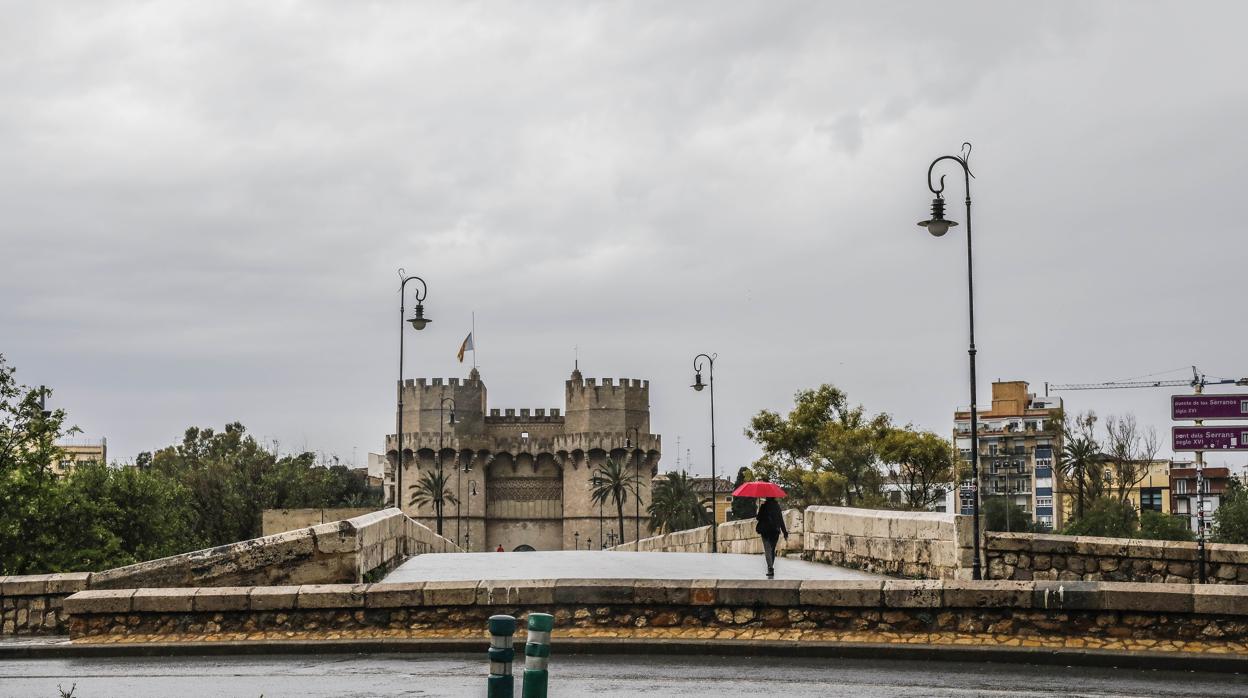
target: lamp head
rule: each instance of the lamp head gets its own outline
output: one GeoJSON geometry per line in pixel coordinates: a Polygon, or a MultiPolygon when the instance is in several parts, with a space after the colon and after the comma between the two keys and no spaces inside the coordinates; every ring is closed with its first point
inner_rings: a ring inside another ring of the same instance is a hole
{"type": "Polygon", "coordinates": [[[702,380],[702,376],[699,370],[695,375],[695,383],[691,387],[696,391],[702,391],[705,386],[702,380]]]}
{"type": "Polygon", "coordinates": [[[412,327],[416,330],[423,330],[432,320],[424,317],[424,312],[423,303],[418,302],[414,311],[414,315],[410,320],[412,327]]]}
{"type": "Polygon", "coordinates": [[[949,228],[957,226],[957,222],[945,219],[944,214],[944,201],[942,197],[938,195],[932,202],[932,215],[930,220],[922,221],[917,224],[925,227],[932,236],[936,237],[940,237],[944,235],[948,232],[949,228]]]}

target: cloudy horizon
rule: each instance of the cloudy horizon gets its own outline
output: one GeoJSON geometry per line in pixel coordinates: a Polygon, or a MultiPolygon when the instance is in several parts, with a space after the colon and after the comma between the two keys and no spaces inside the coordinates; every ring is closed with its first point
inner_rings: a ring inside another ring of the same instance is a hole
{"type": "MultiPolygon", "coordinates": [[[[964,228],[935,240],[914,224],[929,213],[928,163],[972,141],[979,405],[989,408],[992,379],[1061,383],[1190,376],[1192,364],[1215,377],[1248,376],[1248,331],[1243,322],[1243,163],[1248,160],[1248,91],[1236,69],[1248,56],[1239,33],[1248,11],[1241,3],[806,2],[656,3],[82,3],[12,4],[0,29],[0,198],[0,349],[25,384],[52,386],[56,405],[119,460],[178,442],[187,426],[217,427],[238,419],[259,439],[364,463],[394,428],[399,267],[428,281],[429,329],[406,335],[406,377],[465,377],[472,364],[454,359],[475,312],[481,373],[493,408],[560,408],[576,351],[584,376],[651,380],[652,430],[664,437],[663,469],[675,468],[678,436],[699,473],[709,472],[707,395],[689,390],[694,354],[716,352],[718,467],[727,477],[760,454],[741,432],[759,409],[788,410],[795,392],[832,382],[869,410],[949,436],[954,408],[967,404],[964,228]]],[[[1169,396],[1179,389],[1060,392],[1069,410],[1136,415],[1169,442],[1169,396]]],[[[950,218],[964,222],[962,181],[949,169],[950,218]]],[[[1208,454],[1208,462],[1243,466],[1244,454],[1208,454]]]]}

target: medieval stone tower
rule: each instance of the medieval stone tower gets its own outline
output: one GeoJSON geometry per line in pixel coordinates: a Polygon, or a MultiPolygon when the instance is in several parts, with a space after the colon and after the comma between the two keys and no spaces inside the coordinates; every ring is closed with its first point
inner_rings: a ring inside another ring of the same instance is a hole
{"type": "MultiPolygon", "coordinates": [[[[508,550],[562,550],[599,548],[604,540],[619,542],[619,521],[613,499],[600,506],[591,500],[593,473],[610,459],[623,467],[640,493],[640,518],[636,500],[630,495],[624,507],[624,541],[650,535],[646,508],[650,501],[650,486],[661,456],[661,437],[650,432],[649,381],[630,379],[585,379],[577,369],[565,383],[565,409],[488,409],[486,387],[475,367],[467,379],[408,379],[403,386],[403,440],[404,460],[402,510],[435,531],[436,515],[430,503],[412,504],[412,496],[422,490],[419,484],[440,471],[459,504],[445,503],[441,533],[471,551],[508,550]],[[449,423],[453,401],[455,422],[449,423]]],[[[386,494],[393,495],[398,457],[396,436],[386,437],[387,460],[386,494]]]]}

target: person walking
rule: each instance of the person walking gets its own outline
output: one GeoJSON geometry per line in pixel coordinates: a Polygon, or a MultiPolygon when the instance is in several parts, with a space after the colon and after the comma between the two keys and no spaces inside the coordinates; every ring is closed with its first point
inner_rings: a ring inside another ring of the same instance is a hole
{"type": "Polygon", "coordinates": [[[774,562],[777,543],[782,533],[787,541],[788,533],[779,504],[774,497],[763,498],[756,516],[756,531],[762,538],[767,568],[767,578],[774,578],[774,562]]]}

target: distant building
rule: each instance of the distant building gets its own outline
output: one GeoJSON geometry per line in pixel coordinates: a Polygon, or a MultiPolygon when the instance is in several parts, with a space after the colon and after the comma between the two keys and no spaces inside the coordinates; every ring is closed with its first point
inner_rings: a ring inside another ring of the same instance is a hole
{"type": "Polygon", "coordinates": [[[1219,507],[1230,477],[1229,467],[1202,467],[1199,489],[1197,483],[1197,470],[1192,462],[1176,463],[1171,466],[1169,473],[1169,482],[1172,514],[1186,518],[1192,531],[1199,532],[1198,500],[1203,500],[1205,534],[1209,534],[1213,519],[1213,515],[1219,507]]]}
{"type": "MultiPolygon", "coordinates": [[[[592,498],[594,477],[610,461],[617,463],[640,488],[640,505],[630,493],[624,514],[624,542],[649,536],[650,479],[656,474],[661,454],[661,436],[650,431],[649,380],[584,378],[578,369],[564,383],[564,408],[502,409],[488,407],[486,385],[475,367],[466,379],[407,379],[402,386],[403,464],[400,506],[404,512],[431,529],[436,529],[435,511],[430,498],[419,493],[441,473],[455,499],[446,502],[441,533],[471,551],[492,551],[500,544],[507,551],[576,550],[592,540],[600,544],[609,524],[617,520],[611,501],[603,510],[592,498]]],[[[388,501],[394,502],[399,440],[392,433],[386,437],[385,487],[388,501]]]]}
{"type": "MultiPolygon", "coordinates": [[[[934,501],[926,506],[926,510],[941,513],[958,512],[957,489],[952,482],[933,486],[936,497],[934,501]]],[[[882,494],[891,504],[900,506],[907,502],[906,489],[902,486],[886,480],[882,486],[882,494]]]]}
{"type": "Polygon", "coordinates": [[[80,465],[87,463],[107,464],[107,446],[106,437],[98,440],[82,439],[66,440],[55,444],[62,453],[62,457],[56,462],[49,464],[50,471],[59,477],[67,475],[80,465]]]}
{"type": "MultiPolygon", "coordinates": [[[[1062,448],[1061,414],[1063,402],[1058,398],[1040,397],[1028,392],[1028,383],[1024,381],[993,382],[991,408],[978,413],[979,459],[981,507],[991,498],[1001,498],[1022,508],[1034,521],[1048,529],[1060,529],[1064,522],[1062,503],[1054,494],[1060,487],[1060,475],[1055,469],[1056,459],[1062,448]]],[[[971,461],[970,407],[954,411],[954,441],[963,461],[971,461]]],[[[960,490],[960,513],[972,514],[973,490],[964,483],[960,490]]]]}
{"type": "MultiPolygon", "coordinates": [[[[727,479],[718,476],[715,487],[715,523],[723,523],[727,521],[728,514],[731,510],[733,483],[727,479]]],[[[693,489],[698,494],[700,499],[710,499],[712,492],[712,477],[689,477],[693,489]]]]}

